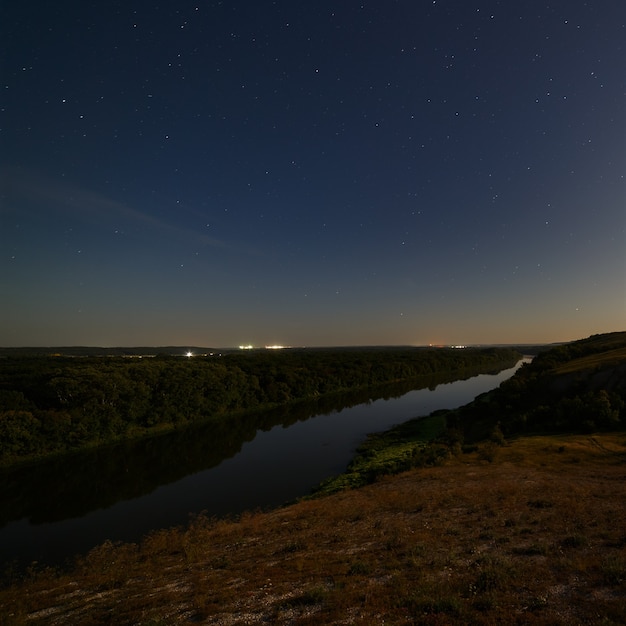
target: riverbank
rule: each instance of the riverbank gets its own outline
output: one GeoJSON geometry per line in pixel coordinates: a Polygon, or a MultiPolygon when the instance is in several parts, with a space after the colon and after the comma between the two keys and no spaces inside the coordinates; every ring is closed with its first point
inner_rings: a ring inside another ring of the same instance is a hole
{"type": "Polygon", "coordinates": [[[199,516],[187,529],[157,530],[138,544],[106,544],[92,551],[72,571],[60,574],[46,570],[0,591],[0,624],[173,624],[190,622],[208,624],[398,624],[522,624],[626,623],[626,435],[622,433],[599,434],[518,438],[500,447],[489,463],[477,451],[452,457],[442,466],[414,470],[362,487],[265,513],[251,513],[230,521],[212,521],[199,516]]]}
{"type": "Polygon", "coordinates": [[[20,357],[0,359],[0,468],[7,468],[73,453],[172,432],[203,423],[236,424],[243,416],[354,392],[370,390],[397,383],[427,384],[432,377],[476,371],[497,371],[513,365],[520,355],[509,348],[469,348],[461,350],[432,348],[360,349],[266,351],[253,353],[190,357],[163,356],[150,359],[131,359],[120,357],[20,357]]]}
{"type": "Polygon", "coordinates": [[[394,474],[417,467],[423,467],[431,465],[440,465],[451,457],[452,449],[448,442],[442,442],[439,446],[435,441],[445,433],[447,422],[446,417],[449,411],[439,410],[430,415],[409,420],[383,432],[369,434],[365,441],[356,450],[354,456],[343,473],[329,478],[316,487],[310,497],[317,497],[331,494],[341,490],[358,488],[373,482],[382,476],[394,474]]]}
{"type": "Polygon", "coordinates": [[[512,376],[513,369],[470,377],[466,370],[462,379],[422,379],[423,390],[405,384],[373,389],[366,393],[335,396],[309,404],[289,405],[268,414],[251,415],[244,419],[189,427],[170,435],[82,453],[50,463],[39,464],[13,472],[0,473],[0,560],[24,568],[33,560],[50,565],[62,564],[75,555],[82,554],[107,540],[135,542],[154,529],[188,523],[190,513],[205,511],[208,516],[225,516],[287,504],[304,495],[322,481],[343,471],[354,455],[355,445],[365,440],[367,433],[384,431],[414,415],[425,415],[438,408],[460,406],[512,376]]]}

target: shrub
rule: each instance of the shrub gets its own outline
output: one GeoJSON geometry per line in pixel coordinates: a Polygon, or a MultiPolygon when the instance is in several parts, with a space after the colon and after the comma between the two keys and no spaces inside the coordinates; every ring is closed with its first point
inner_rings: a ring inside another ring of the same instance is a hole
{"type": "Polygon", "coordinates": [[[494,427],[490,435],[489,440],[498,446],[502,446],[506,443],[505,438],[500,426],[499,421],[494,427]]]}
{"type": "Polygon", "coordinates": [[[623,559],[617,556],[610,556],[603,561],[601,567],[601,571],[603,578],[605,584],[613,586],[621,584],[626,581],[626,560],[623,559]]]}
{"type": "Polygon", "coordinates": [[[576,534],[567,537],[562,540],[560,545],[565,548],[574,548],[583,547],[587,545],[587,539],[582,535],[576,534]]]}
{"type": "Polygon", "coordinates": [[[499,445],[492,441],[488,441],[478,447],[478,456],[480,460],[486,461],[490,463],[494,461],[498,454],[499,450],[499,445]]]}

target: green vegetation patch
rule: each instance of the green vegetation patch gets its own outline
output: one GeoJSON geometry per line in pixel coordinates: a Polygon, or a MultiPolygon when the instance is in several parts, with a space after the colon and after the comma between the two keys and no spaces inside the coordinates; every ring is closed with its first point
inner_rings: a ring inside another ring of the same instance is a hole
{"type": "Polygon", "coordinates": [[[439,464],[450,455],[450,449],[448,445],[436,441],[446,430],[446,411],[438,411],[426,417],[412,419],[385,432],[370,434],[366,440],[357,450],[355,456],[348,466],[346,472],[321,483],[314,491],[314,496],[325,495],[349,488],[354,488],[374,482],[380,476],[394,474],[416,467],[439,464]]]}

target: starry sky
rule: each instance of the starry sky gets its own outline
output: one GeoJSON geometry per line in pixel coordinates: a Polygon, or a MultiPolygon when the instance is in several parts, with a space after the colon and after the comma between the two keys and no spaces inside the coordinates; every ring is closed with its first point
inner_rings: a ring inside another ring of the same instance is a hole
{"type": "Polygon", "coordinates": [[[0,346],[275,345],[303,346],[522,343],[566,341],[626,328],[626,5],[623,1],[361,0],[104,1],[4,2],[0,11],[0,346]]]}

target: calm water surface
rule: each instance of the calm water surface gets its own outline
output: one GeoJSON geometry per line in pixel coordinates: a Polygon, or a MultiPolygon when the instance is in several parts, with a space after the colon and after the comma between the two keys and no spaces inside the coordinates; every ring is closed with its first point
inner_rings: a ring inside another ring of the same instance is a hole
{"type": "Polygon", "coordinates": [[[352,457],[355,449],[368,433],[385,430],[394,425],[441,408],[454,408],[469,402],[478,395],[497,386],[513,374],[520,364],[494,375],[484,374],[427,389],[414,390],[395,398],[378,400],[294,421],[282,414],[280,424],[249,432],[242,426],[243,440],[205,429],[95,453],[25,471],[10,478],[0,501],[8,503],[0,534],[0,559],[4,564],[16,560],[21,563],[34,561],[59,563],[106,540],[136,541],[151,530],[186,523],[191,515],[204,511],[210,515],[222,515],[283,504],[307,493],[324,479],[342,472],[352,457]],[[214,458],[211,443],[219,440],[226,453],[214,458]]]}

